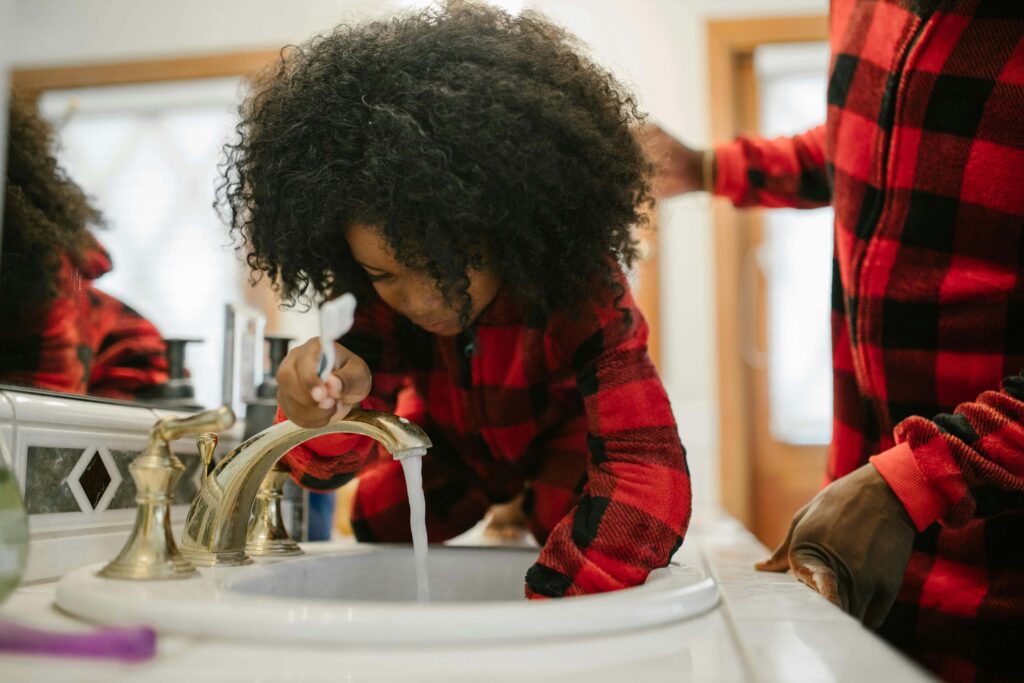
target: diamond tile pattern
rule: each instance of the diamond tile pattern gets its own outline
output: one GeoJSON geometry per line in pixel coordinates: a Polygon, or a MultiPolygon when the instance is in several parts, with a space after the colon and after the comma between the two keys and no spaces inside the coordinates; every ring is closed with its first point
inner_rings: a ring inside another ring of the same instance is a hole
{"type": "MultiPolygon", "coordinates": [[[[104,447],[64,448],[32,445],[28,447],[26,494],[26,505],[30,514],[96,512],[134,508],[136,489],[127,467],[139,452],[130,450],[110,449],[104,447]]],[[[200,460],[197,453],[176,453],[186,468],[175,492],[174,505],[188,505],[197,493],[200,460]]]]}
{"type": "Polygon", "coordinates": [[[112,477],[98,451],[93,451],[91,458],[78,479],[80,485],[93,509],[97,507],[107,488],[112,481],[112,477]]]}
{"type": "Polygon", "coordinates": [[[106,508],[123,478],[108,450],[103,447],[89,447],[81,452],[81,456],[66,477],[67,484],[83,512],[100,512],[106,508]]]}

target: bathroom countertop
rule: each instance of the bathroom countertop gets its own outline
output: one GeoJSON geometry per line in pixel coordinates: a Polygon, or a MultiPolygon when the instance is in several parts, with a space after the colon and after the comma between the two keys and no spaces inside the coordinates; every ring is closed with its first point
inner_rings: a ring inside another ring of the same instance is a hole
{"type": "MultiPolygon", "coordinates": [[[[693,525],[678,558],[705,570],[718,580],[721,596],[720,606],[705,615],[670,625],[598,637],[469,645],[282,645],[278,647],[161,634],[156,658],[141,664],[114,664],[102,661],[0,654],[0,679],[7,683],[33,682],[128,681],[199,683],[203,681],[350,681],[575,681],[597,683],[656,681],[930,681],[928,674],[849,617],[788,575],[755,572],[751,565],[769,552],[736,522],[723,518],[693,525]]],[[[53,608],[55,582],[20,587],[0,608],[0,617],[39,627],[68,630],[89,629],[88,625],[53,608]]]]}

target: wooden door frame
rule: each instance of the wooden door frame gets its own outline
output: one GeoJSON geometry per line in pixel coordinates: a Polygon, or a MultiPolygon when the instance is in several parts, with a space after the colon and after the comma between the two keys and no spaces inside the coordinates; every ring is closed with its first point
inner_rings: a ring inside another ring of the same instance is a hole
{"type": "Polygon", "coordinates": [[[16,68],[11,71],[11,87],[24,96],[35,98],[43,91],[149,83],[212,78],[249,76],[260,71],[280,57],[280,50],[255,50],[159,59],[121,61],[39,67],[16,68]]]}
{"type": "Polygon", "coordinates": [[[661,302],[660,279],[660,251],[658,239],[658,230],[659,214],[656,208],[649,210],[647,226],[633,231],[639,245],[639,255],[636,262],[637,280],[636,303],[648,325],[648,354],[657,369],[661,371],[661,327],[660,322],[661,302]]]}
{"type": "MultiPolygon", "coordinates": [[[[714,201],[712,210],[718,350],[718,389],[719,397],[721,502],[726,511],[748,527],[752,525],[754,473],[751,444],[754,437],[751,392],[744,381],[743,348],[746,333],[739,304],[742,266],[751,220],[726,201],[714,201]]],[[[819,41],[828,39],[828,17],[821,15],[808,16],[774,17],[708,21],[707,28],[710,97],[708,102],[711,140],[728,140],[743,132],[741,123],[743,107],[749,106],[740,87],[738,66],[741,61],[752,59],[755,49],[763,44],[819,41]]]]}

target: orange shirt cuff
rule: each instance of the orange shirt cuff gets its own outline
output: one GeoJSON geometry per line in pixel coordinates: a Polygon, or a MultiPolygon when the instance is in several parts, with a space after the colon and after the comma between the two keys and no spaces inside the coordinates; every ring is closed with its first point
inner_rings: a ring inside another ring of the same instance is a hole
{"type": "Polygon", "coordinates": [[[902,443],[880,454],[873,456],[869,460],[903,504],[918,531],[922,531],[944,515],[948,506],[925,477],[918,466],[912,450],[908,444],[902,443]]]}

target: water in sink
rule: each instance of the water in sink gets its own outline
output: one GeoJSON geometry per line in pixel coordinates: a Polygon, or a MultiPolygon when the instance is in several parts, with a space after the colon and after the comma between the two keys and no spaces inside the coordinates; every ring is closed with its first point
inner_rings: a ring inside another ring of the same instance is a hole
{"type": "Polygon", "coordinates": [[[427,568],[427,557],[428,547],[425,523],[425,503],[422,485],[422,453],[403,457],[399,460],[403,468],[410,508],[410,526],[413,543],[416,574],[417,602],[430,602],[430,589],[427,568]]]}

